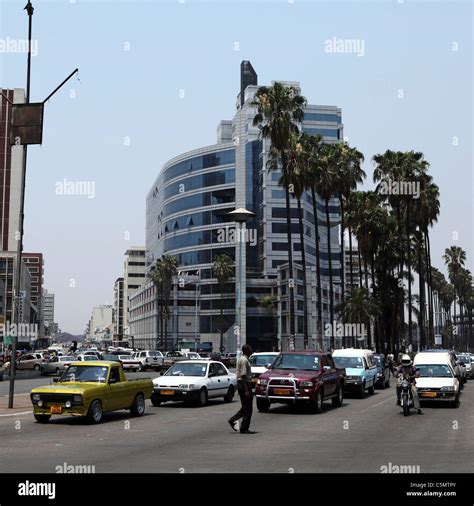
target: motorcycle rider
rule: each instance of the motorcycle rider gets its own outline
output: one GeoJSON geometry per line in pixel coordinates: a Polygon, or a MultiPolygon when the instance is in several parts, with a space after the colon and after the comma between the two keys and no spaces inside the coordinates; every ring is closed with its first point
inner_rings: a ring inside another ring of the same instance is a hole
{"type": "MultiPolygon", "coordinates": [[[[420,404],[419,398],[416,386],[416,380],[419,376],[419,370],[413,366],[412,360],[408,354],[402,354],[400,362],[400,366],[396,370],[396,376],[399,377],[401,376],[406,378],[411,385],[411,391],[413,402],[414,407],[417,411],[421,416],[423,413],[421,409],[420,404]]],[[[401,405],[401,383],[397,383],[396,389],[397,397],[397,405],[401,405]]]]}

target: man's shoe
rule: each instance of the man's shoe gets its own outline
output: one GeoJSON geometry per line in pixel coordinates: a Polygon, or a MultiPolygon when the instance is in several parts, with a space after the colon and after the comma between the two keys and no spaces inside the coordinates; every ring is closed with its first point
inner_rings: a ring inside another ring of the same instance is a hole
{"type": "Polygon", "coordinates": [[[418,413],[419,415],[423,415],[424,414],[421,409],[418,409],[418,413]]]}
{"type": "Polygon", "coordinates": [[[236,422],[234,421],[228,420],[228,422],[232,429],[237,432],[237,429],[235,427],[236,422]]]}
{"type": "Polygon", "coordinates": [[[241,430],[240,433],[243,434],[254,434],[257,432],[249,430],[248,429],[246,430],[241,430]]]}

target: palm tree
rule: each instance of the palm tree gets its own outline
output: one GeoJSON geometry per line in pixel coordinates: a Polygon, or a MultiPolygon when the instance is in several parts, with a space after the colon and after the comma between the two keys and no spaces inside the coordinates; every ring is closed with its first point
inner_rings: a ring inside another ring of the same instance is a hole
{"type": "Polygon", "coordinates": [[[271,140],[271,154],[281,165],[284,180],[286,185],[285,189],[287,220],[287,231],[289,274],[289,310],[291,339],[295,338],[294,291],[291,216],[290,193],[287,154],[290,143],[291,134],[299,132],[298,124],[302,122],[304,115],[304,108],[306,104],[306,99],[298,93],[296,89],[276,81],[272,87],[260,87],[255,96],[253,104],[257,110],[253,120],[253,126],[261,125],[261,138],[271,140]]]}
{"type": "Polygon", "coordinates": [[[156,296],[157,319],[156,326],[157,331],[156,342],[156,346],[158,349],[158,328],[160,333],[160,346],[163,350],[163,302],[162,304],[163,298],[162,266],[162,262],[159,258],[153,265],[150,270],[149,274],[152,281],[155,286],[156,296]]]}
{"type": "Polygon", "coordinates": [[[446,248],[443,258],[448,269],[449,278],[454,288],[455,297],[453,301],[454,305],[454,323],[456,323],[456,300],[459,296],[460,284],[460,276],[461,270],[464,266],[466,259],[466,253],[461,247],[455,246],[451,246],[450,248],[446,248]]]}
{"type": "Polygon", "coordinates": [[[305,180],[307,189],[311,191],[311,195],[314,221],[315,249],[316,259],[317,291],[317,310],[318,332],[317,330],[320,350],[323,350],[322,330],[322,300],[321,277],[320,242],[319,231],[319,224],[317,208],[317,194],[319,187],[321,168],[320,151],[322,138],[319,135],[315,136],[302,136],[301,142],[303,143],[304,148],[307,158],[307,167],[305,180]]]}
{"type": "Polygon", "coordinates": [[[178,263],[176,257],[166,254],[161,257],[160,269],[161,273],[162,307],[164,302],[163,312],[164,326],[164,349],[167,350],[168,336],[169,305],[172,286],[174,277],[177,275],[177,271],[178,263]]]}
{"type": "Polygon", "coordinates": [[[355,287],[344,301],[337,305],[336,310],[340,313],[344,323],[349,322],[353,324],[357,323],[364,324],[377,316],[380,312],[380,308],[377,302],[373,298],[365,287],[355,287]]]}
{"type": "MultiPolygon", "coordinates": [[[[357,189],[357,185],[364,181],[366,174],[360,165],[364,159],[363,154],[353,147],[352,148],[346,143],[337,144],[338,162],[337,169],[338,173],[337,178],[338,178],[337,185],[339,192],[339,198],[341,218],[340,236],[341,254],[341,266],[344,266],[345,243],[344,238],[346,225],[345,218],[345,203],[349,201],[353,191],[357,189]]],[[[345,288],[344,267],[341,267],[341,275],[342,301],[344,301],[345,288]]],[[[351,231],[349,226],[349,241],[350,249],[352,249],[351,231]]],[[[351,284],[352,282],[352,260],[351,262],[351,284]]]]}
{"type": "Polygon", "coordinates": [[[225,286],[234,272],[234,263],[230,256],[225,254],[221,254],[216,256],[213,264],[213,271],[218,283],[220,287],[221,297],[220,314],[221,318],[220,341],[220,349],[222,352],[223,344],[223,336],[224,332],[223,328],[224,315],[223,317],[224,303],[224,294],[225,286]]]}

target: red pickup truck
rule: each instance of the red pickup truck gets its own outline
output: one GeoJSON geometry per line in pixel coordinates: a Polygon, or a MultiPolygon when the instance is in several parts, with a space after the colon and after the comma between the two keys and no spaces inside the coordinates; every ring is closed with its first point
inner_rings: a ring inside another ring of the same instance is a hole
{"type": "Polygon", "coordinates": [[[256,397],[257,409],[262,412],[268,411],[272,403],[298,404],[303,403],[309,405],[315,413],[322,412],[324,401],[331,399],[334,406],[341,406],[343,402],[343,395],[345,379],[345,369],[336,368],[330,352],[321,352],[310,350],[304,351],[290,351],[280,353],[269,370],[261,375],[257,383],[255,393],[256,397]]]}

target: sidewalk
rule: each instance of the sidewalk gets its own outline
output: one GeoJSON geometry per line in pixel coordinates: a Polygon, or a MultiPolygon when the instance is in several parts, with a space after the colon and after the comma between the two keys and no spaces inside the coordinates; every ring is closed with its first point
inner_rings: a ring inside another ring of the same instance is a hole
{"type": "Polygon", "coordinates": [[[0,417],[14,416],[20,414],[31,413],[32,409],[32,405],[30,399],[29,394],[16,394],[14,397],[14,409],[8,409],[8,395],[4,396],[0,396],[0,417]]]}

